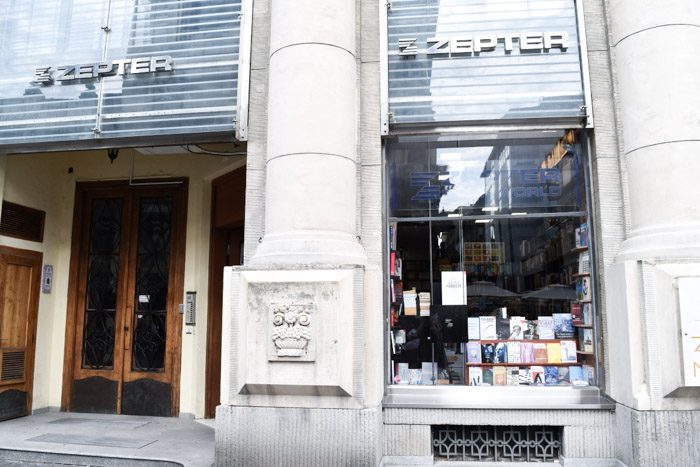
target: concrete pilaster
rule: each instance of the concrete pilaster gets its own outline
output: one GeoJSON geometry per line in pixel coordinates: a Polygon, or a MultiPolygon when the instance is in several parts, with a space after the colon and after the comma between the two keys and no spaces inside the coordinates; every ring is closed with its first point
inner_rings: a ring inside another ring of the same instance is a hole
{"type": "Polygon", "coordinates": [[[690,44],[700,44],[700,5],[694,0],[675,0],[664,2],[649,0],[609,0],[613,61],[616,76],[623,141],[623,156],[627,163],[630,200],[631,230],[620,254],[620,259],[644,259],[654,257],[681,257],[698,256],[700,249],[700,206],[697,202],[700,191],[696,178],[700,170],[700,102],[697,91],[697,78],[700,74],[700,57],[690,44]]]}
{"type": "Polygon", "coordinates": [[[381,456],[382,339],[381,156],[377,103],[368,101],[359,90],[361,82],[378,89],[378,55],[361,49],[360,43],[378,43],[378,3],[349,0],[312,1],[261,0],[255,3],[251,75],[261,79],[251,86],[245,266],[227,270],[225,281],[222,364],[222,404],[217,411],[217,465],[296,466],[329,465],[378,466],[381,456]],[[368,12],[371,38],[361,33],[368,12]],[[364,138],[357,137],[362,124],[364,138]],[[283,328],[289,335],[281,339],[283,328]]]}
{"type": "Polygon", "coordinates": [[[365,264],[366,258],[358,239],[357,216],[357,98],[356,9],[354,0],[337,0],[322,2],[310,0],[289,1],[273,0],[271,6],[265,217],[265,234],[250,264],[365,264]]]}
{"type": "Polygon", "coordinates": [[[700,404],[700,388],[683,388],[682,367],[679,347],[681,334],[676,284],[678,276],[700,276],[700,206],[697,202],[700,192],[696,174],[700,172],[700,95],[697,90],[697,77],[700,72],[700,58],[689,44],[700,44],[700,4],[693,0],[671,0],[663,3],[650,0],[606,0],[610,31],[610,49],[617,101],[617,111],[623,184],[628,188],[626,211],[629,220],[625,239],[612,265],[606,265],[605,272],[608,356],[610,380],[608,386],[609,393],[619,404],[616,411],[617,458],[629,466],[660,466],[693,465],[698,463],[697,438],[693,433],[700,404]]]}

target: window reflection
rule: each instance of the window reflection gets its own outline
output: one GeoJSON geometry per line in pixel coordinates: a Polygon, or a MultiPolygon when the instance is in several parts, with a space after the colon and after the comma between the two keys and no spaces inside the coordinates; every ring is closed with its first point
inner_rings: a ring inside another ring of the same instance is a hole
{"type": "Polygon", "coordinates": [[[393,384],[528,385],[587,385],[595,383],[595,358],[593,346],[593,321],[584,180],[580,147],[572,130],[546,142],[542,138],[478,141],[440,141],[438,137],[388,145],[390,200],[393,219],[389,226],[391,376],[393,384]],[[425,194],[416,198],[416,190],[425,194]]]}

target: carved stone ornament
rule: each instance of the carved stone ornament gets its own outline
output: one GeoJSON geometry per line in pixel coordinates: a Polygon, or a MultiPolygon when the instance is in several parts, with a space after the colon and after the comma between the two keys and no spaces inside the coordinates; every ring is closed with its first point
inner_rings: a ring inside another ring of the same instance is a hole
{"type": "Polygon", "coordinates": [[[309,343],[311,339],[311,304],[272,304],[272,309],[273,315],[272,322],[273,326],[272,335],[272,340],[274,344],[277,357],[305,357],[307,354],[309,343]]]}

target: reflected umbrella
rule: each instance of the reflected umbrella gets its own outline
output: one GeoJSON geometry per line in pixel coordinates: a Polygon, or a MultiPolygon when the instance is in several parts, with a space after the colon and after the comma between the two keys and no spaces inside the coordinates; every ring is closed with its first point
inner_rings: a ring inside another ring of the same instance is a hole
{"type": "Polygon", "coordinates": [[[522,296],[523,299],[557,300],[569,301],[576,300],[576,292],[574,288],[570,286],[559,284],[551,284],[537,290],[527,293],[522,296]]]}
{"type": "Polygon", "coordinates": [[[519,295],[508,290],[498,287],[494,283],[487,281],[477,281],[467,286],[467,297],[496,297],[501,298],[518,297],[519,295]]]}

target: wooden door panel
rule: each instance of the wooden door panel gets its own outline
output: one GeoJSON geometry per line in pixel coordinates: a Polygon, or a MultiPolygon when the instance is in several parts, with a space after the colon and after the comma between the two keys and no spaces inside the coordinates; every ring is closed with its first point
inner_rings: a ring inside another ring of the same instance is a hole
{"type": "Polygon", "coordinates": [[[110,192],[86,197],[83,216],[85,220],[81,234],[84,240],[81,245],[79,283],[76,323],[77,333],[77,353],[75,361],[75,375],[81,378],[97,376],[106,377],[114,380],[118,379],[120,364],[122,326],[118,310],[124,288],[125,272],[128,266],[128,257],[124,247],[125,237],[119,233],[128,219],[123,192],[110,192]]]}
{"type": "Polygon", "coordinates": [[[31,409],[31,400],[33,377],[36,327],[38,308],[42,257],[41,253],[15,249],[7,247],[0,247],[0,420],[28,414],[31,409]]]}
{"type": "Polygon", "coordinates": [[[212,181],[211,221],[209,265],[209,280],[207,324],[207,342],[205,396],[205,417],[211,418],[215,417],[215,410],[220,401],[221,344],[223,267],[242,264],[243,227],[245,215],[245,186],[246,168],[242,167],[212,181]]]}
{"type": "Polygon", "coordinates": [[[7,261],[4,268],[4,276],[2,286],[2,301],[0,305],[3,311],[0,317],[0,340],[2,347],[25,348],[27,343],[27,325],[29,313],[29,300],[31,289],[33,271],[31,265],[17,264],[7,261]]]}

